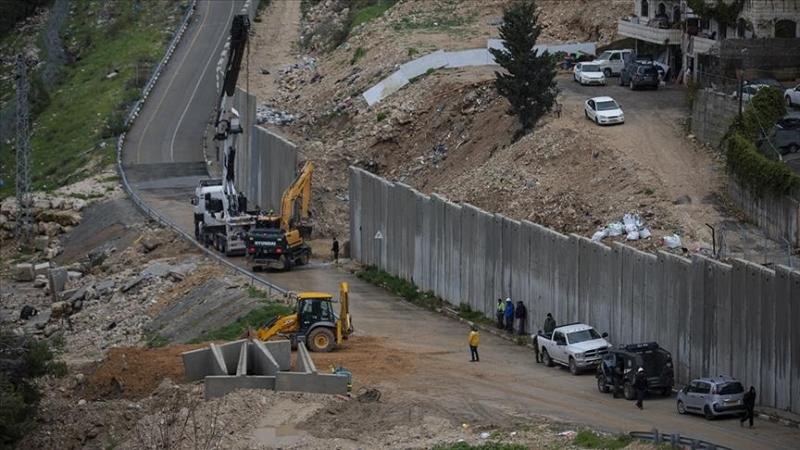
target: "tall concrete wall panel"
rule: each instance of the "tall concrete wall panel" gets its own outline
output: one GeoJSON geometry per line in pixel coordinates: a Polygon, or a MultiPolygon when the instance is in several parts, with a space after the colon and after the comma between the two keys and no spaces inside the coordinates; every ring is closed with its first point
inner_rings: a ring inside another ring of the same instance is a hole
{"type": "Polygon", "coordinates": [[[616,242],[611,248],[576,235],[565,236],[535,223],[515,221],[498,214],[491,214],[467,204],[455,204],[438,195],[427,196],[399,183],[391,183],[360,169],[350,169],[351,234],[355,258],[365,264],[373,264],[440,296],[457,308],[462,303],[493,318],[498,297],[524,301],[529,311],[528,330],[533,333],[541,327],[546,314],[551,311],[559,323],[583,320],[608,333],[614,344],[656,341],[672,352],[678,384],[699,376],[729,374],[759,389],[759,404],[799,413],[800,407],[800,328],[794,325],[800,322],[800,272],[783,267],[771,269],[739,259],[726,264],[694,254],[690,260],[666,252],[646,253],[616,242]],[[384,239],[374,239],[379,230],[384,239]]]}

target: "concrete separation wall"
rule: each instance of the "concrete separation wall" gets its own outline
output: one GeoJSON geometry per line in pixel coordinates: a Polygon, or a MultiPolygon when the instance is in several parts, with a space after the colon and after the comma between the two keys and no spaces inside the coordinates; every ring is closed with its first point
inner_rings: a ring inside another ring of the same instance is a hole
{"type": "Polygon", "coordinates": [[[238,340],[219,345],[211,343],[207,348],[182,353],[186,381],[204,379],[205,398],[219,397],[237,389],[268,389],[335,394],[346,394],[348,387],[348,377],[340,375],[319,373],[303,343],[298,344],[296,371],[291,372],[291,347],[288,340],[264,342],[256,340],[238,340]]]}
{"type": "Polygon", "coordinates": [[[455,204],[438,195],[426,196],[400,183],[391,183],[359,168],[350,168],[351,246],[353,258],[415,283],[422,291],[431,291],[456,306],[462,303],[493,318],[496,299],[508,297],[525,302],[529,312],[528,331],[540,329],[547,313],[552,312],[559,323],[584,321],[607,333],[616,345],[655,340],[672,352],[678,384],[703,375],[729,374],[757,387],[760,404],[800,414],[800,327],[793,326],[800,320],[800,272],[779,265],[773,270],[739,259],[729,265],[694,254],[689,260],[663,251],[652,255],[615,242],[611,247],[574,235],[566,236],[533,223],[512,220],[501,215],[488,213],[468,204],[455,204]]]}
{"type": "MultiPolygon", "coordinates": [[[[399,69],[364,92],[362,96],[370,106],[374,105],[406,85],[414,78],[424,74],[429,70],[475,66],[495,65],[494,59],[488,49],[493,48],[503,48],[502,39],[488,39],[486,48],[472,49],[457,51],[446,51],[440,50],[420,57],[401,65],[399,69]]],[[[596,54],[596,43],[577,43],[575,44],[544,44],[535,46],[534,49],[538,51],[547,51],[551,53],[560,52],[568,52],[573,53],[579,51],[590,54],[596,54]]]]}
{"type": "MultiPolygon", "coordinates": [[[[234,104],[242,121],[243,132],[239,142],[239,150],[235,160],[237,180],[235,185],[248,198],[248,209],[252,210],[257,209],[265,211],[272,209],[279,211],[282,194],[295,179],[297,167],[297,148],[293,143],[273,132],[259,126],[255,123],[256,105],[256,97],[237,88],[234,104]]],[[[222,155],[216,154],[218,164],[222,155]]]]}
{"type": "Polygon", "coordinates": [[[731,92],[725,93],[702,89],[698,89],[692,104],[691,131],[697,138],[701,142],[714,147],[719,147],[722,139],[734,119],[738,114],[738,100],[730,96],[731,92]]]}
{"type": "Polygon", "coordinates": [[[730,198],[739,208],[743,210],[746,216],[764,230],[769,238],[781,243],[789,243],[794,247],[800,247],[800,202],[788,196],[777,197],[769,194],[756,194],[743,186],[731,175],[728,182],[728,193],[730,198]]]}

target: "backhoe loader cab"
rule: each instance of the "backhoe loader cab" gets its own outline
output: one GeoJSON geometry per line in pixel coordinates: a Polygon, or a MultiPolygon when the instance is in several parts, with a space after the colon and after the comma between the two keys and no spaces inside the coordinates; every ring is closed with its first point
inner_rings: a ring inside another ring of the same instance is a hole
{"type": "Polygon", "coordinates": [[[333,309],[336,302],[331,294],[323,292],[301,292],[296,295],[296,308],[294,314],[278,317],[257,331],[258,338],[265,341],[277,335],[282,335],[289,338],[293,347],[299,342],[304,342],[310,351],[319,352],[330,352],[353,332],[349,310],[349,302],[348,298],[349,290],[347,283],[343,282],[340,286],[339,307],[338,315],[333,309]]]}

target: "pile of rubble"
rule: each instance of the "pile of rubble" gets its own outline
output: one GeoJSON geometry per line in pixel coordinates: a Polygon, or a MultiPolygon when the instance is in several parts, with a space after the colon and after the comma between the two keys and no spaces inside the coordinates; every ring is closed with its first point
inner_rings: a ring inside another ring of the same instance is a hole
{"type": "MultiPolygon", "coordinates": [[[[51,260],[61,252],[55,237],[69,231],[81,221],[81,212],[88,202],[79,198],[71,198],[55,197],[39,194],[33,197],[31,211],[33,222],[33,231],[36,235],[33,244],[36,250],[43,252],[46,259],[51,260]]],[[[8,197],[0,203],[0,241],[10,240],[14,237],[19,215],[19,210],[16,199],[12,197],[8,197]]]]}
{"type": "Polygon", "coordinates": [[[337,40],[342,34],[347,32],[346,28],[349,26],[350,4],[349,0],[325,0],[319,2],[306,11],[301,25],[300,36],[301,45],[308,50],[314,52],[328,50],[337,44],[337,40]]]}
{"type": "Polygon", "coordinates": [[[261,124],[284,125],[292,123],[296,118],[296,116],[290,113],[276,109],[266,104],[258,104],[256,111],[256,123],[261,124]]]}

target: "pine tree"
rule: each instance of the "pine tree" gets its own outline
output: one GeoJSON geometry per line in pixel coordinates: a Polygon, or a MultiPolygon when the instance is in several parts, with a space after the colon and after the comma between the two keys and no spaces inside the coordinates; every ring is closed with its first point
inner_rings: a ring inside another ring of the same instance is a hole
{"type": "Polygon", "coordinates": [[[554,60],[548,52],[535,52],[534,47],[541,32],[534,0],[518,0],[504,10],[503,18],[504,22],[499,30],[505,49],[489,49],[497,62],[506,72],[496,71],[495,85],[499,93],[508,99],[512,110],[517,116],[521,125],[519,136],[529,133],[541,117],[549,111],[555,102],[558,91],[554,80],[556,73],[554,60]]]}

